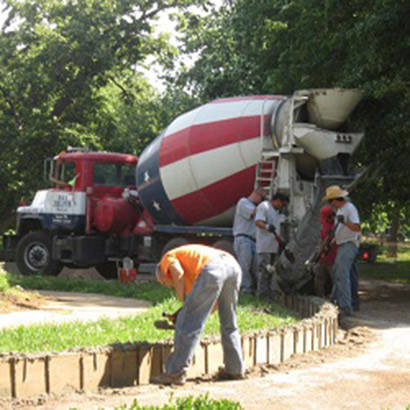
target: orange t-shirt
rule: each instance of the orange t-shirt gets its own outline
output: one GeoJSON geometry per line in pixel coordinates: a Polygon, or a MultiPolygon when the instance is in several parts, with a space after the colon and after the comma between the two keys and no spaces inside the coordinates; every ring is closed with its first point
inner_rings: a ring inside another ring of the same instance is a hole
{"type": "Polygon", "coordinates": [[[190,244],[178,247],[167,252],[162,258],[160,264],[161,270],[169,275],[170,277],[169,266],[177,260],[181,265],[184,271],[184,276],[183,274],[186,295],[190,292],[196,279],[205,265],[214,257],[220,255],[223,251],[208,246],[195,244],[190,244]]]}

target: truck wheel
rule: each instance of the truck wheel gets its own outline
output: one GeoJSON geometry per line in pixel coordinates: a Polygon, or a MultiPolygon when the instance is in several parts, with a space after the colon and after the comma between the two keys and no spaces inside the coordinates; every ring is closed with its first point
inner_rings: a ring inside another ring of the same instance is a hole
{"type": "Polygon", "coordinates": [[[167,252],[177,247],[185,245],[189,242],[188,241],[186,238],[181,237],[177,237],[168,241],[165,245],[162,251],[161,256],[162,256],[167,252]]]}
{"type": "Polygon", "coordinates": [[[220,239],[213,244],[213,247],[220,249],[229,253],[234,256],[235,256],[233,245],[233,243],[231,240],[227,239],[220,239]]]}
{"type": "Polygon", "coordinates": [[[36,232],[32,232],[24,236],[19,242],[16,249],[16,263],[19,270],[23,275],[41,274],[50,275],[56,275],[61,272],[63,265],[58,261],[52,260],[51,255],[51,236],[45,232],[38,231],[36,232]]]}
{"type": "Polygon", "coordinates": [[[102,276],[106,279],[118,279],[117,266],[115,262],[106,262],[96,265],[95,268],[101,276],[102,276]]]}

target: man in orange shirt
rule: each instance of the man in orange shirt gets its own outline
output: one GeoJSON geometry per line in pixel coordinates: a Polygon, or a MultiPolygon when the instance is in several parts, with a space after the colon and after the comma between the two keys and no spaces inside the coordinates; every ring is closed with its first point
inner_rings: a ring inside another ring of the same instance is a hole
{"type": "Polygon", "coordinates": [[[241,280],[241,268],[233,256],[226,252],[206,246],[193,244],[181,246],[166,253],[157,267],[156,275],[159,282],[167,287],[175,289],[177,298],[185,304],[177,316],[175,325],[174,348],[168,359],[165,373],[152,381],[161,384],[184,384],[186,373],[208,316],[215,310],[219,311],[224,359],[224,370],[220,372],[221,377],[232,379],[243,378],[244,370],[239,330],[236,321],[236,306],[241,280]]]}

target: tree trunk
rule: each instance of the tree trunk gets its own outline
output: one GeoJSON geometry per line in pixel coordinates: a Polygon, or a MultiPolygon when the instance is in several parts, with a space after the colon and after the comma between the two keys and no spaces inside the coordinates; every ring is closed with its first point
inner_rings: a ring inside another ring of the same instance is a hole
{"type": "Polygon", "coordinates": [[[389,236],[388,240],[388,242],[389,240],[387,252],[388,250],[388,256],[396,258],[397,256],[397,247],[398,235],[400,224],[400,209],[397,205],[393,210],[391,222],[391,227],[389,236]]]}

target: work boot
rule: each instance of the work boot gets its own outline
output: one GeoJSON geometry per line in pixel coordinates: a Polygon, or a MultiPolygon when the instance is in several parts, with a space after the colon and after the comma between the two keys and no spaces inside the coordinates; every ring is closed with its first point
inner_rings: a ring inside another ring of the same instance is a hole
{"type": "Polygon", "coordinates": [[[352,312],[350,311],[340,311],[338,315],[338,326],[345,330],[351,327],[351,321],[348,319],[351,319],[352,315],[352,312]]]}
{"type": "Polygon", "coordinates": [[[225,368],[221,367],[220,367],[218,372],[215,377],[218,380],[242,380],[246,378],[245,374],[243,373],[232,373],[225,370],[225,368]]]}
{"type": "Polygon", "coordinates": [[[172,373],[166,372],[158,376],[154,377],[151,379],[151,383],[155,384],[168,385],[184,385],[186,381],[186,373],[187,372],[183,371],[182,372],[174,374],[172,373]]]}

